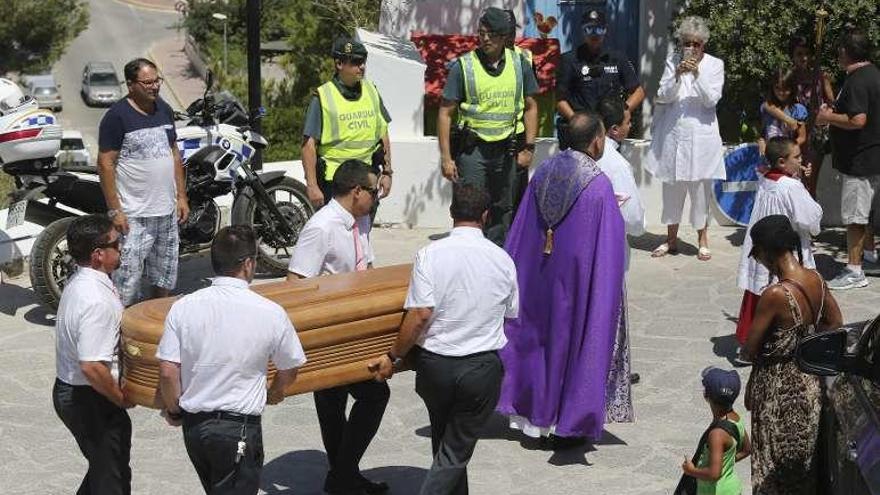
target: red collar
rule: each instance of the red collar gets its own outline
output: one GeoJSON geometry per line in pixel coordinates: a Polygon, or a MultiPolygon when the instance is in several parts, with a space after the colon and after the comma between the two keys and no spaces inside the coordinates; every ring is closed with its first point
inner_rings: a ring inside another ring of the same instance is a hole
{"type": "Polygon", "coordinates": [[[774,169],[772,169],[765,174],[765,178],[766,178],[773,181],[777,181],[783,177],[788,177],[788,174],[785,173],[781,171],[774,169]]]}

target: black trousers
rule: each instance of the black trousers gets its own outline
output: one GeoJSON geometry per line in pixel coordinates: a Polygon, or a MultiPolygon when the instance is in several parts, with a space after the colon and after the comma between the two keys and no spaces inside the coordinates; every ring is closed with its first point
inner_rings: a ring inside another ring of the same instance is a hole
{"type": "Polygon", "coordinates": [[[327,453],[329,466],[328,481],[335,487],[344,488],[358,486],[360,479],[359,463],[378,429],[390,396],[390,390],[387,383],[370,380],[349,385],[341,386],[314,392],[314,398],[324,446],[327,453]],[[349,394],[355,401],[347,419],[345,413],[349,394]]]}
{"type": "Polygon", "coordinates": [[[489,352],[460,357],[446,357],[415,347],[416,391],[425,402],[431,423],[433,462],[420,491],[421,495],[464,495],[468,493],[468,485],[466,468],[475,448],[480,432],[493,413],[499,399],[503,374],[503,366],[496,352],[489,352]]]}
{"type": "Polygon", "coordinates": [[[88,470],[77,491],[77,495],[97,494],[104,495],[131,494],[131,470],[129,465],[132,427],[127,411],[117,406],[89,386],[76,386],[70,385],[56,378],[52,393],[54,409],[64,424],[72,433],[81,451],[88,462],[88,470]]]}
{"type": "Polygon", "coordinates": [[[218,418],[216,413],[184,413],[183,430],[185,448],[207,495],[250,495],[258,492],[262,467],[264,459],[261,424],[258,419],[240,419],[218,418]],[[236,462],[238,443],[242,439],[246,445],[244,455],[236,462]]]}

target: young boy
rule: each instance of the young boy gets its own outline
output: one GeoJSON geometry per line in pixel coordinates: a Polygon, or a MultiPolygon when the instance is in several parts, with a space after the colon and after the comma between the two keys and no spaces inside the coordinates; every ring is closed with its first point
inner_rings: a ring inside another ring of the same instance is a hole
{"type": "MultiPolygon", "coordinates": [[[[756,306],[763,289],[772,282],[768,270],[749,255],[752,245],[750,234],[751,227],[759,220],[769,215],[780,214],[788,217],[801,239],[801,251],[798,255],[805,267],[816,268],[811,247],[811,236],[819,233],[822,214],[822,208],[810,195],[799,179],[800,174],[803,169],[800,148],[792,139],[781,137],[775,137],[768,140],[766,147],[766,156],[770,169],[760,178],[757,192],[749,224],[741,250],[741,257],[737,282],[739,287],[745,291],[743,298],[736,330],[736,337],[741,346],[746,342],[756,306]]],[[[742,364],[750,364],[739,359],[742,364]]]]}
{"type": "Polygon", "coordinates": [[[742,417],[733,410],[733,405],[740,392],[740,378],[736,371],[709,367],[702,371],[702,381],[704,388],[704,397],[710,407],[713,417],[713,421],[707,430],[705,443],[699,454],[696,466],[687,458],[682,465],[683,472],[697,480],[697,495],[739,495],[742,491],[742,484],[735,471],[734,464],[750,455],[751,445],[742,417]]]}

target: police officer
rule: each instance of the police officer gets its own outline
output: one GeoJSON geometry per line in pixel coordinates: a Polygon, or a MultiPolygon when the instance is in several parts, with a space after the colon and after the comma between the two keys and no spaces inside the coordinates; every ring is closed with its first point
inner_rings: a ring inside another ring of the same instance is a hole
{"type": "Polygon", "coordinates": [[[207,494],[257,494],[263,461],[261,415],[266,404],[277,404],[284,399],[284,389],[294,381],[299,367],[305,363],[306,358],[296,333],[284,308],[248,289],[256,268],[257,247],[256,236],[249,226],[225,226],[216,236],[211,247],[211,263],[217,276],[210,287],[201,289],[176,301],[167,315],[157,354],[160,364],[160,388],[166,420],[173,426],[183,425],[183,435],[187,452],[207,494]],[[278,370],[271,387],[267,389],[267,364],[270,358],[278,370]]]}
{"type": "Polygon", "coordinates": [[[308,108],[303,131],[302,158],[307,186],[308,197],[315,207],[321,207],[332,199],[331,183],[336,170],[345,160],[354,159],[369,164],[379,177],[379,199],[386,197],[391,191],[393,170],[391,164],[390,143],[387,129],[391,119],[375,85],[364,77],[367,54],[365,45],[346,37],[341,37],[334,42],[332,54],[335,62],[336,72],[332,79],[319,87],[308,108]]]}
{"type": "Polygon", "coordinates": [[[533,158],[537,128],[537,104],[532,96],[538,92],[538,85],[533,71],[526,57],[505,46],[515,27],[510,15],[502,9],[491,7],[482,12],[479,27],[479,48],[460,57],[450,64],[437,123],[443,176],[454,182],[460,181],[486,188],[491,196],[490,218],[485,228],[487,238],[499,245],[503,243],[513,215],[513,205],[518,167],[529,168],[533,158]],[[453,136],[452,119],[457,115],[459,120],[453,136]]]}
{"type": "Polygon", "coordinates": [[[580,46],[562,55],[557,76],[557,111],[560,117],[557,121],[557,129],[561,148],[569,148],[565,133],[567,122],[576,112],[587,109],[596,110],[598,103],[608,96],[617,95],[626,102],[626,110],[632,113],[640,107],[646,95],[633,65],[623,54],[605,47],[604,43],[607,27],[604,11],[594,9],[584,13],[581,24],[584,40],[580,46]]]}

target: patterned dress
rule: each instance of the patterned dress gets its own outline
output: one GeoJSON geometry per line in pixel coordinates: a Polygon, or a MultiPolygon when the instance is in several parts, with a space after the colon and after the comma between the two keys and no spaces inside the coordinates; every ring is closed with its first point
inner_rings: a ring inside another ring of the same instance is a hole
{"type": "Polygon", "coordinates": [[[794,324],[788,328],[778,328],[767,335],[760,355],[752,369],[747,388],[746,402],[752,414],[752,452],[751,459],[753,494],[758,495],[812,495],[817,491],[816,451],[821,409],[821,386],[819,377],[801,372],[793,359],[799,338],[816,332],[817,324],[823,311],[825,286],[823,281],[823,297],[814,323],[804,322],[800,308],[788,283],[781,284],[787,297],[794,324]]]}

